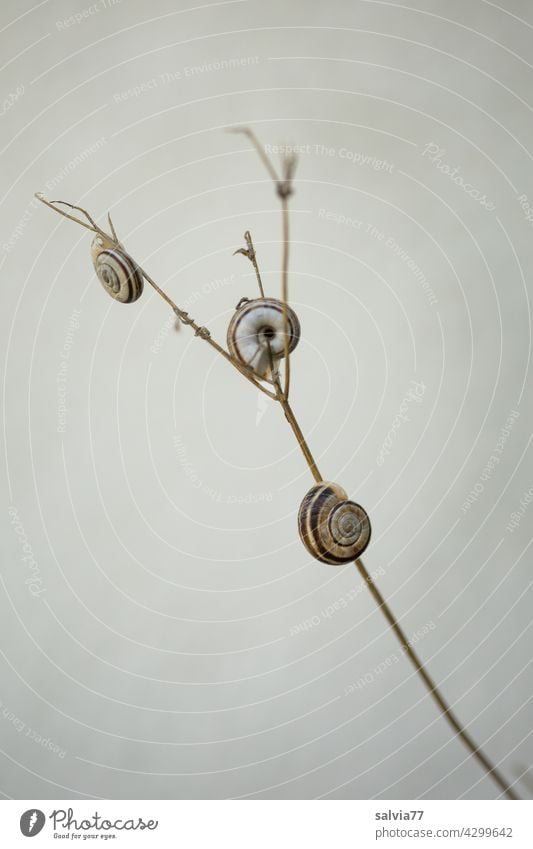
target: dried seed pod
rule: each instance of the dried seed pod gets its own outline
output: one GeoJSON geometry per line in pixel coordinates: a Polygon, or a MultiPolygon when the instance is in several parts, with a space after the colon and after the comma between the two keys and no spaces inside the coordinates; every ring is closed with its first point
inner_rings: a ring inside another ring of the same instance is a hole
{"type": "Polygon", "coordinates": [[[368,545],[371,534],[371,527],[368,515],[360,505],[348,499],[347,493],[337,484],[326,482],[321,482],[311,488],[304,498],[300,507],[298,519],[300,537],[310,554],[321,562],[334,565],[347,563],[360,557],[368,545]]]}
{"type": "Polygon", "coordinates": [[[105,290],[113,299],[123,303],[133,303],[142,295],[144,281],[141,273],[131,257],[122,250],[113,246],[111,242],[107,243],[98,234],[93,241],[91,248],[91,252],[93,263],[97,276],[105,290]]]}
{"type": "MultiPolygon", "coordinates": [[[[242,363],[251,367],[257,376],[264,378],[270,376],[270,355],[274,362],[284,356],[285,346],[285,328],[282,301],[271,298],[259,298],[239,303],[228,327],[227,342],[230,353],[242,363]]],[[[293,351],[299,341],[300,333],[300,323],[293,309],[287,306],[287,323],[289,339],[289,352],[293,351]]]]}

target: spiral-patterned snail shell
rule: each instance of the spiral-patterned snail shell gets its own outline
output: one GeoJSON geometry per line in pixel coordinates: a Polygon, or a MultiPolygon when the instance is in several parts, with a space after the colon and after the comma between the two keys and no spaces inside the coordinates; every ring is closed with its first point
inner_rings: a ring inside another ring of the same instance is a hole
{"type": "Polygon", "coordinates": [[[360,557],[368,545],[371,534],[371,527],[368,515],[360,505],[348,499],[347,493],[338,485],[330,482],[321,482],[311,488],[304,498],[300,507],[298,519],[300,537],[310,554],[320,562],[335,565],[347,563],[360,557]]]}
{"type": "Polygon", "coordinates": [[[143,291],[143,276],[134,262],[129,255],[97,235],[93,241],[91,248],[92,261],[98,278],[106,291],[112,298],[122,303],[132,303],[140,297],[143,291]]]}
{"type": "MultiPolygon", "coordinates": [[[[244,364],[252,367],[256,375],[263,378],[269,376],[271,363],[269,349],[269,344],[273,362],[279,359],[284,355],[285,341],[285,328],[282,301],[272,298],[257,298],[246,302],[237,307],[228,327],[227,338],[228,349],[233,356],[244,364]]],[[[292,352],[298,343],[300,335],[300,323],[293,309],[287,306],[287,323],[289,339],[288,351],[292,352]]]]}

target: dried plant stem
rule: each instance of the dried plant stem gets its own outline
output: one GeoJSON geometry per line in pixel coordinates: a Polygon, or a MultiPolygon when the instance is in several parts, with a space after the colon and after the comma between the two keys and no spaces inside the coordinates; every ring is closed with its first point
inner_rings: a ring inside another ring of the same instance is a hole
{"type": "Polygon", "coordinates": [[[280,177],[265,152],[254,132],[246,127],[236,127],[229,130],[244,134],[249,138],[275,185],[277,194],[280,200],[282,209],[282,232],[283,246],[282,269],[282,293],[284,336],[284,386],[283,395],[288,401],[290,386],[290,361],[289,338],[288,297],[289,237],[289,222],[288,199],[292,193],[292,179],[296,164],[296,157],[291,154],[285,154],[282,159],[282,176],[280,177]]]}
{"type": "Polygon", "coordinates": [[[255,386],[274,400],[276,396],[264,387],[254,378],[251,370],[237,361],[221,346],[212,338],[207,328],[198,325],[196,321],[189,316],[188,313],[180,309],[174,302],[158,285],[142,267],[137,266],[145,279],[154,289],[170,306],[183,324],[190,326],[196,332],[194,333],[205,341],[229,362],[255,386]]]}
{"type": "Polygon", "coordinates": [[[518,798],[498,769],[491,762],[460,723],[449,705],[442,695],[420,659],[410,644],[405,633],[365,567],[362,560],[358,559],[355,564],[378,606],[384,615],[414,667],[417,673],[427,688],[431,696],[454,731],[482,767],[493,779],[508,798],[514,800],[518,798]]]}
{"type": "MultiPolygon", "coordinates": [[[[317,482],[323,479],[288,401],[290,382],[290,367],[288,329],[288,277],[289,255],[289,227],[288,198],[292,191],[291,180],[295,162],[287,158],[284,164],[284,180],[280,179],[253,132],[246,128],[241,129],[252,142],[275,184],[282,208],[283,257],[282,266],[282,295],[285,337],[284,365],[285,364],[284,387],[282,391],[277,373],[274,382],[276,390],[276,398],[282,405],[286,418],[294,433],[312,474],[317,482]]],[[[371,593],[431,696],[454,731],[485,771],[498,785],[504,794],[510,799],[518,798],[498,770],[485,755],[461,724],[442,695],[417,654],[411,646],[403,630],[362,562],[359,558],[355,563],[371,593]]]]}
{"type": "MultiPolygon", "coordinates": [[[[295,435],[299,446],[313,476],[317,482],[322,480],[320,472],[288,400],[288,387],[286,382],[285,390],[282,389],[279,376],[279,372],[273,356],[271,346],[269,341],[268,346],[272,382],[276,391],[274,399],[280,403],[284,411],[285,416],[295,435]]],[[[286,199],[282,199],[284,215],[284,248],[283,271],[283,283],[284,295],[283,302],[284,314],[287,310],[288,247],[289,241],[288,218],[288,212],[286,199]]],[[[244,235],[247,247],[246,249],[240,249],[234,253],[242,253],[253,263],[263,297],[263,292],[257,259],[252,237],[250,232],[246,231],[244,235]]],[[[289,359],[287,355],[284,360],[286,370],[289,365],[289,359]]],[[[288,333],[285,333],[285,347],[288,347],[288,333]]],[[[284,321],[288,321],[286,314],[284,321]]]]}
{"type": "Polygon", "coordinates": [[[147,273],[141,266],[137,266],[142,275],[146,280],[154,289],[171,307],[182,323],[188,325],[195,331],[195,335],[201,338],[220,354],[238,371],[258,389],[272,399],[275,400],[275,394],[268,390],[263,386],[254,378],[252,369],[242,364],[233,357],[220,345],[211,336],[209,331],[203,326],[198,325],[196,321],[190,317],[186,311],[181,310],[147,273]]]}
{"type": "Polygon", "coordinates": [[[257,138],[255,134],[249,127],[241,126],[227,128],[229,132],[240,133],[247,136],[254,146],[261,160],[268,172],[274,183],[278,185],[279,179],[278,175],[271,162],[257,138]]]}
{"type": "Polygon", "coordinates": [[[252,235],[248,229],[244,235],[244,240],[246,243],[247,250],[244,252],[254,267],[255,275],[257,278],[257,283],[262,298],[265,298],[265,291],[263,288],[263,284],[257,263],[257,259],[255,252],[254,244],[252,241],[252,235]]]}
{"type": "MultiPolygon", "coordinates": [[[[407,636],[362,561],[359,557],[355,562],[356,567],[409,659],[442,714],[454,731],[485,771],[497,784],[508,799],[514,800],[519,799],[500,772],[479,747],[470,735],[463,727],[448,703],[443,696],[418,655],[410,644],[407,636]]],[[[281,389],[278,378],[275,384],[279,401],[312,473],[317,483],[323,480],[295,416],[281,389]]]]}
{"type": "Polygon", "coordinates": [[[107,234],[97,225],[87,211],[82,208],[63,201],[50,201],[40,192],[36,192],[34,195],[39,201],[64,217],[74,222],[87,229],[100,235],[104,238],[109,238],[107,234]],[[78,218],[57,208],[57,204],[66,206],[79,211],[86,217],[89,223],[85,222],[78,218]]]}
{"type": "MultiPolygon", "coordinates": [[[[280,404],[316,483],[323,479],[289,402],[290,373],[288,305],[289,232],[289,220],[288,199],[292,191],[292,176],[295,165],[294,157],[286,157],[283,163],[283,178],[279,177],[253,132],[245,127],[237,130],[245,133],[252,142],[275,184],[282,208],[283,255],[282,264],[282,295],[284,330],[284,387],[282,388],[278,371],[269,344],[271,375],[275,393],[268,390],[254,376],[252,369],[239,362],[212,338],[208,328],[199,325],[167,295],[144,269],[137,265],[139,271],[147,282],[168,304],[182,323],[190,326],[194,332],[220,354],[250,382],[258,389],[280,404]]],[[[513,800],[518,798],[505,779],[462,726],[409,642],[406,635],[361,560],[357,559],[355,564],[364,581],[414,667],[441,712],[454,731],[482,767],[493,779],[508,798],[513,800]]],[[[83,208],[61,201],[49,201],[37,192],[36,197],[43,203],[70,220],[99,235],[111,247],[122,248],[111,220],[108,215],[111,236],[102,230],[83,208]],[[85,221],[58,208],[57,203],[78,211],[85,217],[85,221]]],[[[245,234],[246,249],[240,249],[235,253],[243,253],[253,264],[262,298],[264,292],[251,235],[247,230],[245,234]]]]}
{"type": "Polygon", "coordinates": [[[276,400],[278,400],[282,407],[286,418],[293,431],[299,446],[303,454],[311,472],[317,483],[323,479],[294,413],[281,387],[278,375],[274,380],[274,385],[276,389],[276,400]]]}
{"type": "MultiPolygon", "coordinates": [[[[253,375],[252,369],[244,365],[234,358],[212,338],[209,330],[205,327],[201,326],[174,302],[145,270],[133,259],[137,268],[147,282],[171,308],[181,322],[191,327],[197,336],[205,341],[220,354],[241,374],[258,389],[272,399],[276,399],[276,395],[261,384],[253,375]]],[[[40,193],[36,193],[35,197],[44,204],[66,218],[97,234],[108,244],[113,247],[123,249],[122,243],[118,239],[113,225],[108,215],[112,235],[108,234],[97,225],[87,211],[82,208],[63,201],[49,201],[40,193]],[[60,204],[79,211],[86,217],[88,223],[58,208],[56,204],[60,204]]]]}
{"type": "Polygon", "coordinates": [[[290,370],[289,337],[288,302],[288,278],[289,256],[289,240],[290,236],[289,223],[288,200],[287,196],[281,196],[282,212],[283,251],[282,268],[282,298],[284,330],[284,397],[288,401],[290,386],[290,370]]]}

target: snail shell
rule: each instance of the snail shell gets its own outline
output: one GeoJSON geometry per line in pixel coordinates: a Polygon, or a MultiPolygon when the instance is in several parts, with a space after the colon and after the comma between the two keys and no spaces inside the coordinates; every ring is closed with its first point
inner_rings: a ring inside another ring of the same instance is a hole
{"type": "Polygon", "coordinates": [[[370,541],[371,527],[368,515],[362,507],[349,499],[346,492],[337,484],[326,482],[321,482],[310,489],[304,498],[300,507],[298,519],[300,536],[309,553],[320,562],[337,565],[352,561],[361,556],[370,541]]]}
{"type": "MultiPolygon", "coordinates": [[[[278,360],[284,355],[285,341],[285,331],[282,301],[271,298],[258,298],[249,301],[238,307],[229,324],[227,335],[227,342],[230,353],[244,364],[250,366],[259,377],[266,378],[270,372],[269,343],[273,361],[278,360]]],[[[289,352],[293,351],[299,341],[300,333],[300,323],[294,311],[287,306],[287,321],[289,340],[289,352]]]]}
{"type": "Polygon", "coordinates": [[[107,293],[114,299],[122,303],[132,303],[140,297],[143,291],[143,278],[141,273],[130,256],[110,243],[106,244],[100,236],[96,236],[92,244],[91,251],[93,263],[97,276],[107,293]]]}

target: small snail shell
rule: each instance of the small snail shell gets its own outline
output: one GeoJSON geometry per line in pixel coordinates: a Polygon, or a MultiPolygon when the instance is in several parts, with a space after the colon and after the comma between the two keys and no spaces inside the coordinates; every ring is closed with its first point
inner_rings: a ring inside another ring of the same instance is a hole
{"type": "Polygon", "coordinates": [[[132,303],[140,297],[143,291],[143,276],[129,255],[117,248],[112,246],[112,243],[106,243],[100,236],[96,236],[91,247],[91,254],[97,276],[107,293],[114,299],[122,303],[132,303]]]}
{"type": "Polygon", "coordinates": [[[370,540],[371,527],[368,515],[361,506],[349,500],[345,491],[335,483],[321,482],[310,489],[304,498],[300,507],[298,519],[300,536],[309,553],[319,561],[329,564],[343,564],[356,559],[364,552],[370,540]]]}
{"type": "MultiPolygon", "coordinates": [[[[282,301],[271,298],[257,298],[237,307],[228,327],[227,338],[228,349],[232,355],[246,365],[251,366],[257,375],[263,378],[269,376],[270,366],[269,343],[273,361],[283,357],[285,345],[285,332],[282,301]]],[[[287,311],[287,320],[289,340],[289,352],[292,352],[298,343],[300,335],[300,323],[294,311],[288,306],[287,311]]]]}

